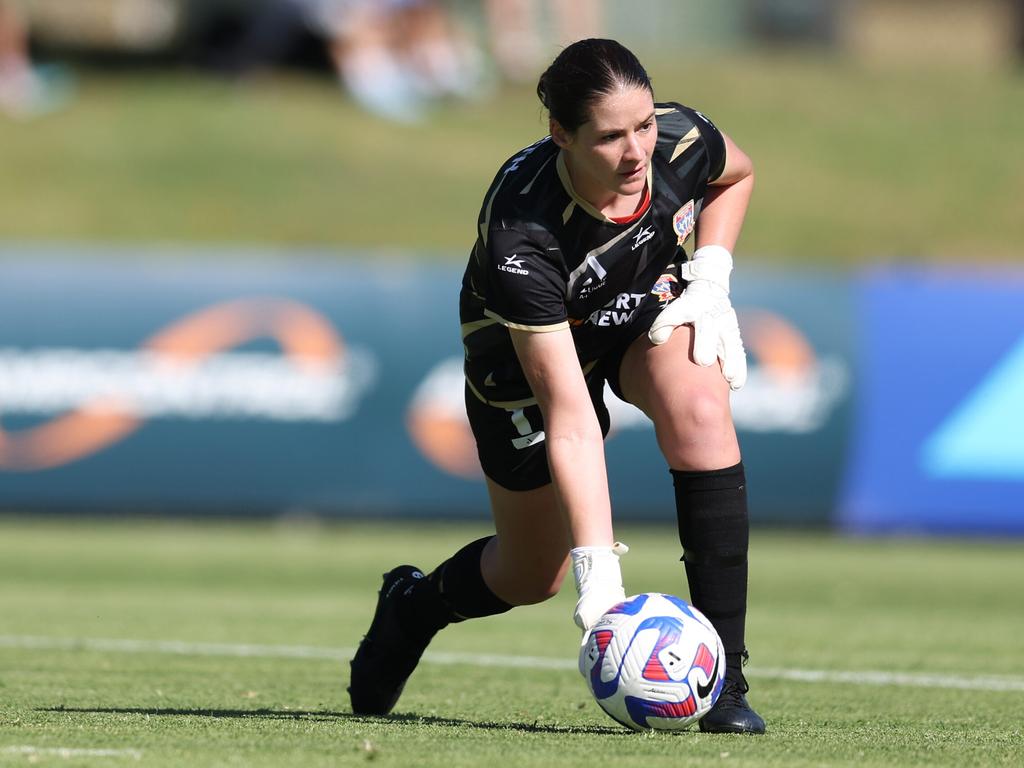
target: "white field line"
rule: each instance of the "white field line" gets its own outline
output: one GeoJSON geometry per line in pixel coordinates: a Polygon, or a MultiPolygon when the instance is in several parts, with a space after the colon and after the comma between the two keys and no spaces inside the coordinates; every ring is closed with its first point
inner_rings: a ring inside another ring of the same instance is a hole
{"type": "MultiPolygon", "coordinates": [[[[308,659],[344,662],[352,659],[355,649],[308,646],[238,644],[88,638],[74,639],[37,636],[0,636],[0,648],[17,648],[33,650],[56,650],[125,653],[157,653],[190,656],[209,656],[308,659]]],[[[1024,678],[1005,676],[962,676],[941,674],[892,672],[871,670],[857,671],[840,671],[749,667],[745,671],[750,678],[778,679],[809,683],[836,683],[862,685],[920,687],[971,690],[1024,692],[1024,678]]],[[[577,670],[575,659],[509,655],[454,653],[427,651],[422,660],[434,664],[557,670],[577,670]]]]}
{"type": "Polygon", "coordinates": [[[59,747],[10,746],[0,749],[0,754],[15,754],[26,755],[30,757],[43,756],[53,756],[67,759],[82,757],[124,757],[139,760],[142,756],[142,751],[135,749],[102,749],[59,747]]]}

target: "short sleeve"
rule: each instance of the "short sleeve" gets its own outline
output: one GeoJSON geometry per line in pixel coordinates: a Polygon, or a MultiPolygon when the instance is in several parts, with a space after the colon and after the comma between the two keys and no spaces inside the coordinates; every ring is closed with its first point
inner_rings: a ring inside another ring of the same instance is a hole
{"type": "Polygon", "coordinates": [[[533,331],[553,331],[568,327],[565,299],[566,283],[564,271],[554,255],[515,230],[497,230],[490,233],[485,269],[488,273],[487,279],[488,287],[484,314],[511,328],[533,331]]]}
{"type": "Polygon", "coordinates": [[[709,166],[708,181],[711,182],[719,178],[724,171],[726,158],[726,148],[724,138],[719,130],[709,118],[699,111],[684,107],[683,110],[690,116],[700,133],[708,154],[709,166]]]}

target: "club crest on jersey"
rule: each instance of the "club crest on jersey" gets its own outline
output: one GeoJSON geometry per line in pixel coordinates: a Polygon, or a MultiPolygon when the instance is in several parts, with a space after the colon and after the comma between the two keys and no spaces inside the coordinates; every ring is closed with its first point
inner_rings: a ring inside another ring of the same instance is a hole
{"type": "Polygon", "coordinates": [[[673,216],[673,229],[678,237],[678,244],[682,245],[688,236],[692,233],[695,223],[695,209],[694,202],[691,198],[687,203],[677,210],[673,216]]]}
{"type": "Polygon", "coordinates": [[[656,297],[659,303],[665,304],[674,299],[681,293],[680,284],[678,279],[675,275],[669,274],[662,274],[649,292],[656,297]]]}

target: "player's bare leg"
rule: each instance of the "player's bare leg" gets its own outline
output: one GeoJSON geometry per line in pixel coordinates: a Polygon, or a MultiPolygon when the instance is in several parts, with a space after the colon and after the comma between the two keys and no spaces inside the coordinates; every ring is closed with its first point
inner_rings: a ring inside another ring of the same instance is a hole
{"type": "Polygon", "coordinates": [[[399,566],[384,575],[374,618],[352,661],[349,691],[353,710],[358,714],[385,715],[393,709],[414,669],[436,632],[451,623],[505,612],[514,606],[540,602],[556,594],[566,571],[568,537],[550,484],[531,491],[509,491],[488,480],[497,534],[469,543],[427,576],[413,565],[399,566]]]}
{"type": "Polygon", "coordinates": [[[658,444],[673,474],[680,537],[692,603],[712,621],[721,636],[726,649],[726,683],[716,705],[700,724],[701,730],[715,732],[764,733],[764,720],[750,707],[745,697],[748,687],[741,668],[746,656],[744,637],[747,587],[747,555],[749,530],[744,471],[729,404],[729,388],[718,365],[702,367],[692,362],[692,327],[679,326],[664,345],[653,346],[645,335],[635,341],[624,356],[620,371],[620,386],[627,399],[646,413],[654,423],[658,444]]]}
{"type": "Polygon", "coordinates": [[[487,479],[496,531],[484,549],[481,564],[483,578],[494,593],[511,605],[527,605],[541,602],[557,594],[568,567],[569,536],[557,505],[554,489],[551,484],[529,491],[510,491],[487,479]]]}

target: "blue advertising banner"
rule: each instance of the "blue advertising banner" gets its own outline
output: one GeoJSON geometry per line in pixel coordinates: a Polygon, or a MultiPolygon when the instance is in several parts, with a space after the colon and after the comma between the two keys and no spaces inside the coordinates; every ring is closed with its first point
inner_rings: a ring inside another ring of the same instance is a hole
{"type": "Polygon", "coordinates": [[[480,485],[436,471],[406,438],[406,407],[415,378],[435,365],[439,349],[459,349],[457,308],[453,300],[452,274],[407,262],[365,261],[337,265],[308,257],[233,261],[219,253],[182,262],[153,252],[104,261],[79,255],[74,261],[5,262],[0,269],[0,503],[9,508],[216,510],[259,513],[291,509],[387,512],[416,508],[455,513],[482,507],[486,498],[480,485]]]}
{"type": "Polygon", "coordinates": [[[860,285],[857,314],[863,326],[859,341],[863,371],[858,392],[858,419],[839,520],[845,529],[864,533],[905,532],[1024,534],[1024,272],[1009,272],[967,275],[951,271],[892,270],[870,273],[860,285]]]}
{"type": "MultiPolygon", "coordinates": [[[[328,514],[487,516],[487,499],[464,409],[457,300],[462,269],[378,254],[351,261],[312,251],[254,254],[220,250],[203,253],[145,249],[134,252],[0,249],[0,508],[20,510],[220,512],[258,514],[297,510],[328,514]]],[[[743,445],[756,521],[825,521],[834,505],[852,415],[850,288],[837,276],[776,275],[740,268],[733,291],[750,354],[750,381],[732,402],[743,445]]],[[[652,518],[674,516],[671,480],[646,417],[606,392],[614,424],[606,447],[616,514],[652,518]]]]}

